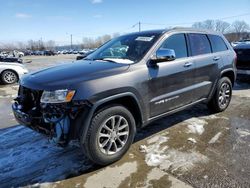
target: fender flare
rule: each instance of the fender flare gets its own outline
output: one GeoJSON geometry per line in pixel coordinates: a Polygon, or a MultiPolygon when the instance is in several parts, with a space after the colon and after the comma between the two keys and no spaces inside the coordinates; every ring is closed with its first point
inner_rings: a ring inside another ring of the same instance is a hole
{"type": "Polygon", "coordinates": [[[91,121],[92,118],[97,108],[101,105],[107,102],[124,97],[132,97],[136,102],[139,108],[140,113],[142,121],[143,121],[143,115],[141,105],[138,99],[134,93],[128,92],[124,92],[126,93],[121,93],[102,99],[98,101],[92,106],[87,114],[84,118],[83,123],[80,128],[80,132],[79,136],[80,140],[80,144],[84,144],[87,134],[91,121]]]}

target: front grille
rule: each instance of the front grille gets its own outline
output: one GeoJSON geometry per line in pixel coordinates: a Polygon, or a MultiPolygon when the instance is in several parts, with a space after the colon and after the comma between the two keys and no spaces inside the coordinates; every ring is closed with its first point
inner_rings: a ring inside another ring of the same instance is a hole
{"type": "Polygon", "coordinates": [[[19,88],[18,95],[18,99],[17,99],[20,105],[22,105],[22,109],[24,112],[28,112],[29,111],[33,109],[31,108],[38,107],[39,109],[40,104],[40,100],[42,93],[42,91],[40,90],[35,90],[27,88],[23,86],[20,86],[19,88]]]}

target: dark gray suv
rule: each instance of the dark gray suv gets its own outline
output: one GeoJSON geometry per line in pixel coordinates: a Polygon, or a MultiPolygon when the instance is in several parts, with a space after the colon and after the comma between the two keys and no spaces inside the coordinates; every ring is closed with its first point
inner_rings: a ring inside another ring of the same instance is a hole
{"type": "Polygon", "coordinates": [[[85,154],[94,162],[102,165],[106,165],[118,160],[126,153],[133,141],[136,131],[157,119],[201,102],[206,102],[213,112],[220,112],[226,109],[231,101],[232,89],[236,76],[235,64],[236,60],[236,55],[231,46],[221,34],[207,31],[201,31],[192,29],[177,28],[169,30],[158,30],[133,33],[118,37],[108,42],[82,60],[77,62],[46,69],[27,75],[21,80],[18,95],[12,107],[15,117],[20,123],[48,136],[63,147],[71,140],[78,139],[85,154]]]}

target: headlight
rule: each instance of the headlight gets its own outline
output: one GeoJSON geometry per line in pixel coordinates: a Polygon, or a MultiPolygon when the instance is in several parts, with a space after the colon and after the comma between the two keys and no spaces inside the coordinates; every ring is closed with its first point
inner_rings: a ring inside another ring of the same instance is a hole
{"type": "Polygon", "coordinates": [[[43,92],[40,102],[43,103],[55,103],[70,102],[72,99],[75,93],[75,91],[73,90],[62,89],[64,90],[47,91],[43,91],[43,92]]]}

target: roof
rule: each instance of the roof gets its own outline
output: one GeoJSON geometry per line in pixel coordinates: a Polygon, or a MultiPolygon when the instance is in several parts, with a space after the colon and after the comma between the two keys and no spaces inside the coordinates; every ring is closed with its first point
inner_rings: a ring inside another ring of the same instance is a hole
{"type": "Polygon", "coordinates": [[[161,29],[153,30],[149,30],[138,32],[136,32],[128,34],[128,35],[133,34],[159,34],[159,35],[163,34],[167,32],[175,31],[186,32],[196,32],[210,34],[217,34],[221,35],[220,33],[210,30],[201,29],[186,27],[173,27],[175,28],[167,29],[161,29]]]}

